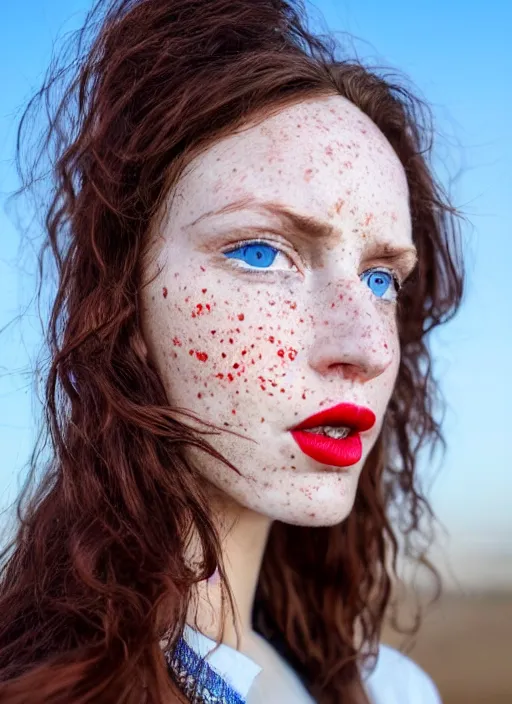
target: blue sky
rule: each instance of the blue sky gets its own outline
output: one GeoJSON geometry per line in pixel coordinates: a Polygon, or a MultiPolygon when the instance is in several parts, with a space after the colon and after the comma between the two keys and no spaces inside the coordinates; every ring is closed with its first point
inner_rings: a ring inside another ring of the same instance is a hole
{"type": "MultiPolygon", "coordinates": [[[[512,473],[508,455],[512,394],[512,304],[510,300],[512,255],[512,172],[511,95],[512,55],[507,32],[512,26],[512,4],[505,0],[454,0],[405,3],[401,0],[315,0],[330,29],[356,36],[343,38],[349,51],[357,51],[360,58],[403,71],[432,107],[440,135],[437,156],[441,178],[460,172],[453,189],[454,199],[470,222],[464,229],[468,277],[466,299],[459,316],[435,337],[433,348],[448,407],[444,426],[449,449],[429,493],[435,509],[450,535],[449,550],[455,561],[462,555],[467,562],[482,554],[495,554],[499,564],[507,558],[512,563],[512,473]]],[[[0,329],[22,311],[34,291],[33,258],[29,252],[19,250],[19,237],[4,206],[5,196],[17,185],[12,163],[16,114],[44,74],[56,38],[77,26],[92,3],[85,0],[27,0],[3,6],[0,30],[0,329]]],[[[39,342],[37,320],[28,313],[20,324],[10,326],[0,337],[0,508],[14,497],[19,475],[32,449],[36,408],[29,370],[39,342]]],[[[434,469],[425,462],[421,470],[427,482],[434,469]]]]}

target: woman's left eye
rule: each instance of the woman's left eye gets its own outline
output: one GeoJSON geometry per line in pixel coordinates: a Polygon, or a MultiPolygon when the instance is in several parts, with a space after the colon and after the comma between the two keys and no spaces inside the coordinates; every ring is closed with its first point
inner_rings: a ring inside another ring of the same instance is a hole
{"type": "Polygon", "coordinates": [[[252,242],[237,247],[224,253],[225,257],[238,260],[247,265],[240,268],[249,270],[266,269],[272,266],[279,254],[287,258],[294,268],[294,266],[287,255],[279,249],[264,242],[252,242]]]}
{"type": "Polygon", "coordinates": [[[395,301],[400,287],[398,280],[390,270],[379,268],[366,271],[361,274],[360,279],[366,283],[375,296],[384,300],[391,301],[395,301]]]}

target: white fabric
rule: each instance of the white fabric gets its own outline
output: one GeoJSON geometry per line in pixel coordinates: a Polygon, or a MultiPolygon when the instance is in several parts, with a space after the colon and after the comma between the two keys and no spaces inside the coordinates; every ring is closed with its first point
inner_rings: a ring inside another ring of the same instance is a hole
{"type": "MultiPolygon", "coordinates": [[[[269,678],[257,677],[263,668],[256,664],[252,659],[227,645],[221,644],[216,651],[207,657],[207,662],[226,682],[251,704],[281,704],[285,701],[290,704],[314,704],[313,700],[294,671],[285,663],[278,676],[269,678]]],[[[408,657],[389,646],[380,645],[376,667],[364,682],[372,704],[441,704],[441,700],[437,689],[428,675],[408,657]]],[[[202,658],[215,648],[216,642],[186,625],[184,637],[190,647],[202,658]]],[[[268,667],[272,667],[270,659],[268,667]]]]}
{"type": "MultiPolygon", "coordinates": [[[[250,687],[262,668],[251,659],[240,652],[222,643],[218,649],[206,658],[206,662],[234,689],[244,698],[246,698],[250,687]]],[[[190,647],[202,658],[215,648],[216,642],[187,625],[186,624],[183,635],[184,639],[190,647]]]]}
{"type": "Polygon", "coordinates": [[[377,665],[366,681],[367,690],[371,700],[376,704],[441,704],[441,699],[438,690],[429,676],[412,660],[398,651],[386,645],[380,645],[377,665]]]}

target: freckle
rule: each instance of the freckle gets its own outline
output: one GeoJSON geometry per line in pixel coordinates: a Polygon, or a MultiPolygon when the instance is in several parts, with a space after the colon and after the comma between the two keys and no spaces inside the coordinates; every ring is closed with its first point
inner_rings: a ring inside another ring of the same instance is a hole
{"type": "Polygon", "coordinates": [[[265,417],[261,417],[260,422],[263,423],[265,419],[263,418],[265,417]]]}
{"type": "Polygon", "coordinates": [[[168,294],[168,290],[167,287],[163,287],[163,297],[166,298],[167,298],[168,294]]]}
{"type": "Polygon", "coordinates": [[[245,316],[243,315],[245,314],[242,313],[238,314],[238,319],[241,321],[243,321],[245,316]]]}

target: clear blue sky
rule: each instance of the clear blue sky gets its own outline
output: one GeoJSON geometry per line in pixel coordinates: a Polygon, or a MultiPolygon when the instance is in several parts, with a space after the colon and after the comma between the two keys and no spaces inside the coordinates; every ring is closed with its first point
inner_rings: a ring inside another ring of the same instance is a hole
{"type": "MultiPolygon", "coordinates": [[[[448,438],[448,453],[430,493],[435,509],[451,534],[451,551],[478,555],[489,551],[512,558],[512,473],[508,450],[512,412],[512,303],[510,299],[512,256],[512,162],[511,93],[512,57],[509,34],[512,27],[512,4],[506,0],[430,0],[426,2],[405,2],[401,0],[318,0],[313,4],[322,11],[330,29],[347,32],[359,38],[351,43],[361,57],[402,70],[432,105],[441,137],[438,156],[442,176],[462,170],[454,192],[456,204],[466,213],[472,224],[464,229],[468,267],[468,283],[465,304],[459,316],[436,337],[433,348],[437,358],[437,368],[449,406],[444,428],[448,438]]],[[[16,112],[37,85],[47,65],[56,36],[77,27],[91,3],[86,0],[28,0],[3,4],[0,32],[0,328],[18,314],[33,292],[34,280],[30,274],[31,258],[25,251],[20,262],[18,235],[3,207],[5,196],[16,184],[12,161],[16,112]]],[[[33,396],[27,366],[38,342],[35,318],[27,316],[21,325],[14,325],[0,336],[0,507],[14,496],[19,472],[28,458],[34,439],[33,396]]],[[[424,464],[423,474],[429,477],[429,467],[424,464]]]]}

